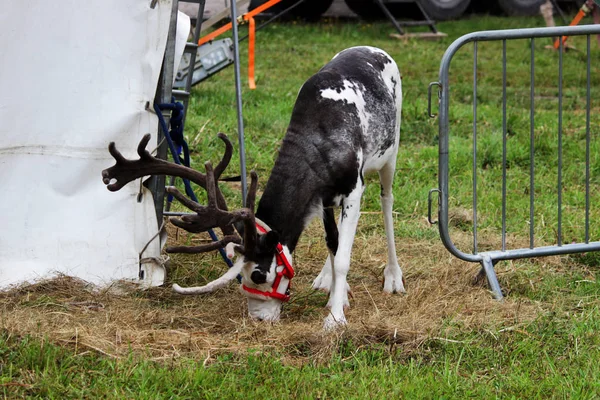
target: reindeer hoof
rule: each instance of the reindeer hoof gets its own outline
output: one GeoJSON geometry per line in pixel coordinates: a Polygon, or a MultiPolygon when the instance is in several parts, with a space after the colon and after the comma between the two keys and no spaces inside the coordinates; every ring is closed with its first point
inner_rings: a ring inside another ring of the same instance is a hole
{"type": "Polygon", "coordinates": [[[386,278],[383,283],[383,292],[387,293],[398,294],[396,293],[406,294],[405,285],[405,281],[403,277],[399,279],[395,278],[386,278]]]}
{"type": "Polygon", "coordinates": [[[343,328],[347,325],[347,322],[344,315],[340,316],[341,317],[336,318],[330,313],[324,320],[324,324],[323,329],[326,331],[333,331],[338,329],[343,328]]]}

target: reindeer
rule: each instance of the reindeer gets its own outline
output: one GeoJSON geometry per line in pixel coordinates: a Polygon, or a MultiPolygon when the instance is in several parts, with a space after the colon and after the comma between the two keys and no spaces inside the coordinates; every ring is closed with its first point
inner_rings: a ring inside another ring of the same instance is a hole
{"type": "Polygon", "coordinates": [[[202,206],[188,199],[171,186],[166,190],[197,214],[170,219],[172,223],[191,232],[200,232],[219,226],[225,235],[221,241],[193,248],[167,248],[168,252],[203,252],[226,246],[228,255],[239,254],[236,262],[222,277],[201,287],[183,288],[175,284],[172,290],[182,294],[207,293],[224,286],[240,273],[242,277],[241,291],[247,296],[250,317],[260,320],[275,321],[279,319],[282,306],[289,298],[289,286],[294,273],[291,256],[303,231],[315,216],[322,217],[329,254],[322,270],[313,283],[313,288],[329,291],[329,313],[324,322],[324,328],[329,329],[346,324],[344,308],[349,306],[348,298],[349,286],[346,279],[350,264],[350,256],[360,214],[360,201],[365,188],[365,175],[376,171],[379,175],[381,188],[381,205],[387,242],[387,264],[384,270],[383,292],[405,292],[402,272],[396,257],[392,212],[393,202],[392,186],[399,142],[402,98],[401,77],[395,62],[388,54],[377,48],[362,46],[343,50],[305,83],[300,90],[276,161],[254,215],[257,175],[253,171],[245,209],[229,212],[216,182],[230,160],[232,146],[224,134],[218,135],[226,144],[224,157],[215,169],[207,162],[205,175],[191,169],[154,158],[145,149],[149,136],[144,137],[138,147],[139,161],[126,160],[111,143],[108,149],[118,163],[103,172],[103,179],[109,190],[117,190],[138,177],[155,174],[173,175],[189,179],[208,190],[208,206],[202,206]],[[339,224],[335,222],[334,207],[340,207],[339,224]],[[243,235],[244,240],[234,233],[233,225],[243,235]]]}

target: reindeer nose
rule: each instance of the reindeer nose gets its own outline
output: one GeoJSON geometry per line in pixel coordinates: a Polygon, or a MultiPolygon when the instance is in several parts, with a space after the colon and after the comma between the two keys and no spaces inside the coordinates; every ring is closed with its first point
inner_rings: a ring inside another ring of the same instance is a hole
{"type": "Polygon", "coordinates": [[[267,278],[267,274],[261,271],[256,270],[252,272],[251,276],[251,280],[256,284],[262,284],[266,282],[267,278]]]}

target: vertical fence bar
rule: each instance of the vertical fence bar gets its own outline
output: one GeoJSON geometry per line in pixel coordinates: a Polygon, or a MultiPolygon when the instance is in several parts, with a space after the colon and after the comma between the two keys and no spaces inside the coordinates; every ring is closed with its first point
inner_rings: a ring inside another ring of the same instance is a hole
{"type": "Polygon", "coordinates": [[[477,235],[477,58],[478,42],[474,40],[473,73],[473,242],[474,254],[477,254],[478,250],[477,235]]]}
{"type": "Polygon", "coordinates": [[[503,39],[502,56],[502,129],[503,139],[502,137],[503,144],[502,167],[502,251],[506,251],[506,192],[507,186],[506,182],[507,174],[506,170],[507,148],[507,109],[506,88],[507,84],[506,69],[506,39],[503,39]]]}
{"type": "Polygon", "coordinates": [[[530,56],[531,57],[530,64],[530,220],[530,248],[534,249],[534,207],[535,179],[534,174],[535,170],[534,163],[534,155],[535,145],[534,141],[535,123],[535,99],[534,101],[535,92],[535,40],[531,38],[530,47],[531,45],[530,56]]]}
{"type": "MultiPolygon", "coordinates": [[[[438,180],[440,195],[439,199],[438,222],[438,226],[442,242],[448,246],[452,246],[448,230],[448,210],[449,176],[449,101],[450,94],[449,87],[449,77],[448,68],[440,67],[440,87],[439,119],[438,174],[438,180]]],[[[449,64],[450,57],[446,59],[449,64]]]]}
{"type": "Polygon", "coordinates": [[[562,246],[562,164],[563,160],[562,158],[563,154],[562,147],[562,119],[563,75],[563,54],[564,48],[562,39],[560,40],[559,53],[559,66],[558,89],[558,172],[557,170],[558,176],[557,188],[558,196],[558,209],[557,238],[557,242],[558,246],[562,246]]]}
{"type": "Polygon", "coordinates": [[[585,244],[589,243],[589,217],[590,195],[590,120],[591,98],[591,69],[590,40],[590,36],[588,33],[587,38],[587,54],[586,89],[586,167],[585,184],[586,188],[585,201],[585,244]]]}

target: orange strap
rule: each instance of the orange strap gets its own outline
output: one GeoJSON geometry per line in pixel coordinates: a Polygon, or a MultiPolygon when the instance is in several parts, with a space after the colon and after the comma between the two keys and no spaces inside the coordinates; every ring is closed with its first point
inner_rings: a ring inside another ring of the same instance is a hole
{"type": "Polygon", "coordinates": [[[255,47],[255,22],[254,18],[250,17],[249,20],[249,31],[248,54],[248,81],[250,89],[256,89],[255,76],[255,67],[254,69],[255,59],[254,55],[255,47]]]}
{"type": "Polygon", "coordinates": [[[212,40],[218,36],[232,28],[232,24],[230,21],[229,23],[214,31],[206,35],[199,39],[198,44],[199,46],[212,40]]]}
{"type": "MultiPolygon", "coordinates": [[[[248,21],[255,16],[267,9],[278,3],[283,0],[270,0],[265,3],[245,14],[241,18],[246,21],[248,21]]],[[[199,39],[198,44],[199,46],[207,42],[212,40],[218,36],[232,28],[232,22],[229,23],[218,29],[210,33],[199,39]]],[[[241,22],[239,17],[237,20],[241,22]]]]}
{"type": "MultiPolygon", "coordinates": [[[[587,0],[581,7],[577,14],[568,26],[575,26],[579,24],[579,23],[589,12],[595,8],[595,5],[593,1],[587,0]]],[[[560,45],[560,40],[562,40],[563,46],[569,36],[562,36],[560,39],[556,39],[554,43],[554,49],[558,49],[560,45]]]]}
{"type": "MultiPolygon", "coordinates": [[[[248,53],[248,80],[250,89],[256,89],[255,76],[254,72],[255,68],[255,21],[253,17],[283,0],[270,0],[238,18],[238,22],[246,21],[249,22],[249,33],[248,40],[249,38],[248,53]]],[[[199,46],[212,40],[232,28],[232,22],[230,22],[220,28],[206,35],[199,39],[198,44],[199,46]]]]}

